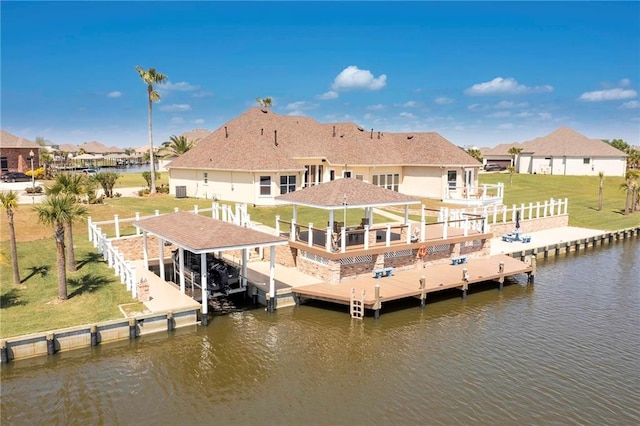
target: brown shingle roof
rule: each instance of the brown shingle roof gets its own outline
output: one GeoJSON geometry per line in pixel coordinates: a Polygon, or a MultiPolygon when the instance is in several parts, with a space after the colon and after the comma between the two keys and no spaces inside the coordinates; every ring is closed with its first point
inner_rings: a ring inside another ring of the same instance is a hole
{"type": "Polygon", "coordinates": [[[313,158],[323,158],[330,165],[450,165],[479,166],[478,162],[465,152],[436,133],[397,134],[365,130],[353,123],[336,123],[322,124],[308,117],[282,116],[262,108],[251,108],[204,138],[191,150],[172,162],[170,168],[194,168],[207,169],[269,171],[302,170],[296,159],[313,158]]]}
{"type": "Polygon", "coordinates": [[[212,132],[211,130],[203,129],[195,129],[188,131],[181,134],[181,136],[183,136],[189,141],[195,144],[197,144],[198,143],[212,132]]]}
{"type": "Polygon", "coordinates": [[[0,147],[9,148],[41,148],[38,144],[25,138],[19,137],[8,132],[4,130],[0,130],[0,147]]]}
{"type": "Polygon", "coordinates": [[[274,199],[278,201],[330,210],[341,209],[345,207],[345,202],[348,208],[415,204],[420,203],[419,199],[351,178],[344,178],[313,186],[279,196],[274,199]]]}
{"type": "Polygon", "coordinates": [[[287,239],[240,226],[188,212],[178,212],[136,221],[134,224],[143,230],[151,233],[195,253],[217,250],[225,250],[245,248],[251,248],[263,246],[282,245],[287,243],[287,239]]]}
{"type": "Polygon", "coordinates": [[[513,146],[521,147],[524,153],[532,153],[537,156],[599,157],[623,157],[627,155],[599,139],[591,139],[568,127],[562,127],[545,136],[536,138],[532,140],[521,143],[501,144],[490,150],[482,151],[483,155],[508,155],[508,149],[513,146]]]}
{"type": "Polygon", "coordinates": [[[108,147],[101,143],[96,141],[90,142],[85,142],[81,144],[78,148],[78,150],[83,149],[87,153],[99,154],[112,153],[124,153],[124,151],[117,147],[108,147]]]}

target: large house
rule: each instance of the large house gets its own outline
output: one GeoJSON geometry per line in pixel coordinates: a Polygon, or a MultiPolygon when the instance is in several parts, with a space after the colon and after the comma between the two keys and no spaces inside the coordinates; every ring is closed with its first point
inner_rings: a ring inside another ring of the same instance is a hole
{"type": "Polygon", "coordinates": [[[0,173],[13,172],[26,172],[31,170],[32,165],[34,169],[39,167],[39,151],[41,147],[36,143],[27,139],[14,135],[4,130],[0,130],[0,173]]]}
{"type": "Polygon", "coordinates": [[[309,117],[287,116],[278,115],[269,109],[256,107],[248,110],[205,137],[192,149],[169,164],[171,194],[202,198],[214,198],[260,205],[275,205],[277,196],[306,187],[341,178],[353,178],[412,196],[440,199],[462,198],[473,191],[477,193],[477,174],[481,163],[437,133],[392,133],[363,128],[353,123],[320,123],[309,117]]]}
{"type": "Polygon", "coordinates": [[[601,171],[607,176],[625,176],[627,154],[598,139],[591,139],[567,127],[562,127],[549,134],[523,143],[501,144],[492,149],[482,150],[484,164],[495,163],[507,166],[512,166],[512,155],[508,153],[511,146],[523,150],[516,156],[514,165],[517,173],[565,175],[598,175],[601,171]]]}

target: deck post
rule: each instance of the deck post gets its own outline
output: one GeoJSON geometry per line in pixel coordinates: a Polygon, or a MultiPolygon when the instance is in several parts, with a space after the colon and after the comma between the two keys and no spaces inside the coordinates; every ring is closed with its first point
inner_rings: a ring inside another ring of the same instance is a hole
{"type": "Polygon", "coordinates": [[[114,220],[115,230],[115,234],[116,238],[120,238],[119,214],[114,214],[114,220]]]}
{"type": "Polygon", "coordinates": [[[463,282],[462,289],[462,299],[466,299],[468,287],[469,273],[467,268],[463,268],[462,273],[462,278],[463,282]]]}
{"type": "Polygon", "coordinates": [[[163,250],[164,241],[162,238],[158,237],[158,246],[159,254],[158,252],[159,266],[159,270],[160,276],[162,280],[166,280],[165,274],[164,255],[164,248],[163,250]]]}
{"type": "Polygon", "coordinates": [[[369,239],[370,227],[369,225],[365,225],[364,228],[364,249],[367,250],[369,249],[369,239]]]}
{"type": "Polygon", "coordinates": [[[248,253],[248,249],[243,247],[242,252],[242,256],[241,263],[242,261],[241,269],[242,279],[241,284],[243,288],[246,288],[248,284],[247,279],[247,273],[248,253]]]}
{"type": "Polygon", "coordinates": [[[88,216],[87,218],[88,234],[88,238],[89,242],[92,242],[93,235],[92,234],[92,220],[91,216],[88,216]]]}
{"type": "Polygon", "coordinates": [[[420,237],[420,241],[423,242],[425,241],[426,233],[425,234],[426,228],[426,227],[425,206],[426,205],[422,204],[421,213],[420,237]]]}
{"type": "Polygon", "coordinates": [[[535,255],[531,255],[529,258],[530,265],[532,269],[528,274],[528,283],[532,285],[534,284],[535,277],[536,273],[537,263],[537,258],[535,255]]]}
{"type": "Polygon", "coordinates": [[[313,245],[313,223],[308,223],[308,241],[307,243],[308,247],[312,247],[313,245]]]}
{"type": "Polygon", "coordinates": [[[290,240],[294,242],[296,241],[296,220],[292,218],[291,223],[290,240]]]}
{"type": "Polygon", "coordinates": [[[380,288],[380,284],[376,284],[375,287],[375,299],[373,307],[374,311],[374,318],[379,320],[381,305],[380,288]]]}
{"type": "Polygon", "coordinates": [[[180,292],[185,295],[185,277],[184,270],[185,272],[184,263],[184,249],[183,247],[179,247],[179,278],[180,292]]]}
{"type": "Polygon", "coordinates": [[[273,244],[270,248],[270,258],[269,281],[269,294],[268,305],[267,307],[269,312],[272,313],[275,311],[275,299],[276,295],[275,290],[275,259],[276,255],[275,251],[275,247],[273,244]]]}
{"type": "Polygon", "coordinates": [[[386,232],[385,245],[387,247],[391,246],[390,245],[391,229],[391,225],[389,224],[387,224],[386,232]]]}
{"type": "Polygon", "coordinates": [[[426,276],[422,275],[419,281],[420,285],[421,295],[421,302],[420,304],[421,308],[424,308],[426,304],[426,299],[427,295],[426,290],[426,276]]]}
{"type": "Polygon", "coordinates": [[[145,270],[149,270],[148,248],[147,233],[148,232],[144,231],[143,230],[143,262],[145,269],[145,270]]]}
{"type": "Polygon", "coordinates": [[[499,280],[499,290],[501,291],[503,290],[504,278],[504,262],[500,262],[499,265],[499,271],[498,271],[500,275],[499,280]]]}
{"type": "MultiPolygon", "coordinates": [[[[140,220],[140,214],[141,213],[137,212],[135,214],[135,220],[138,221],[140,220]]],[[[139,236],[140,234],[140,228],[136,226],[136,236],[139,236]]]]}

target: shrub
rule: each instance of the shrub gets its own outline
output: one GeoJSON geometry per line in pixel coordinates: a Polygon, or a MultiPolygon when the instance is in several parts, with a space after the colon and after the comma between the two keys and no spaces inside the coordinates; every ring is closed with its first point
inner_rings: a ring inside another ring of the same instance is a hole
{"type": "Polygon", "coordinates": [[[43,193],[43,189],[41,186],[37,186],[33,187],[30,186],[26,188],[26,193],[31,194],[39,194],[43,193]]]}
{"type": "Polygon", "coordinates": [[[103,190],[106,197],[111,198],[113,195],[113,189],[119,176],[116,172],[100,172],[90,178],[97,182],[101,185],[103,190]]]}
{"type": "MultiPolygon", "coordinates": [[[[150,189],[151,187],[151,172],[149,171],[144,171],[146,172],[142,172],[142,177],[144,178],[148,188],[150,189]]],[[[161,178],[161,174],[157,171],[155,173],[156,181],[160,179],[161,178]]]]}
{"type": "Polygon", "coordinates": [[[42,167],[38,167],[40,168],[34,169],[33,174],[31,170],[28,170],[25,174],[29,176],[33,176],[37,179],[43,179],[45,176],[44,168],[42,167]]]}

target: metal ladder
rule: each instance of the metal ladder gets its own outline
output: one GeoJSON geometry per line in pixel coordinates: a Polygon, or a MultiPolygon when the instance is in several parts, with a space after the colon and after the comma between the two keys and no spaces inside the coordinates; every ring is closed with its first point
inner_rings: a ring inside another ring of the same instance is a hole
{"type": "Polygon", "coordinates": [[[357,298],[355,288],[352,288],[351,292],[350,305],[350,312],[351,318],[359,319],[363,319],[364,315],[364,309],[365,290],[362,291],[360,298],[357,298]]]}

